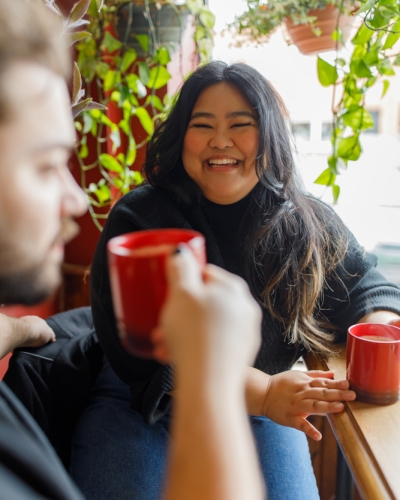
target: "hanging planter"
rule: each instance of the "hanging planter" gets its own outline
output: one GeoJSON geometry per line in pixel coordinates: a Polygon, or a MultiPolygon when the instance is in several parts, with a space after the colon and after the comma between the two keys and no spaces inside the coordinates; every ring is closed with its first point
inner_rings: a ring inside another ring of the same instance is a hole
{"type": "Polygon", "coordinates": [[[128,46],[136,50],[138,57],[145,57],[151,54],[155,51],[154,42],[168,47],[171,54],[178,48],[190,14],[191,13],[185,4],[181,5],[177,5],[161,2],[149,4],[147,10],[144,3],[139,2],[130,5],[127,3],[123,4],[118,10],[117,23],[118,39],[124,40],[128,24],[130,24],[130,29],[126,42],[128,46]],[[148,45],[145,50],[139,42],[141,36],[147,37],[148,45]]]}
{"type": "Polygon", "coordinates": [[[338,26],[338,17],[339,19],[339,28],[342,34],[343,43],[346,43],[353,27],[353,17],[344,14],[340,14],[339,10],[330,4],[323,9],[314,9],[309,11],[308,16],[316,18],[312,26],[309,24],[294,24],[290,18],[285,19],[285,23],[289,36],[292,41],[298,48],[301,53],[309,55],[332,50],[336,50],[336,46],[337,42],[331,37],[338,26]]]}

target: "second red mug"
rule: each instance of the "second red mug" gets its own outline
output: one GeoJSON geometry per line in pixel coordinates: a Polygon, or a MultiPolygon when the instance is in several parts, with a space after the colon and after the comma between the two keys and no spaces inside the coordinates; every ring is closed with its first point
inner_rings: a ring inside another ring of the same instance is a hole
{"type": "Polygon", "coordinates": [[[361,323],[353,326],[348,329],[346,363],[347,378],[350,383],[350,388],[356,392],[358,401],[372,404],[385,405],[394,403],[399,399],[400,385],[400,328],[384,324],[361,323]]]}

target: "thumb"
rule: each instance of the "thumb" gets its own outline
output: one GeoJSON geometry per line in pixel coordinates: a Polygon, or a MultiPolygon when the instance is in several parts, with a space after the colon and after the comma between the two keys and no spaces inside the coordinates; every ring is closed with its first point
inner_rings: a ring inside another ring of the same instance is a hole
{"type": "Polygon", "coordinates": [[[202,272],[201,267],[190,249],[184,244],[179,244],[175,252],[168,258],[166,271],[167,275],[168,284],[171,289],[186,289],[192,291],[198,291],[202,284],[202,272]]]}

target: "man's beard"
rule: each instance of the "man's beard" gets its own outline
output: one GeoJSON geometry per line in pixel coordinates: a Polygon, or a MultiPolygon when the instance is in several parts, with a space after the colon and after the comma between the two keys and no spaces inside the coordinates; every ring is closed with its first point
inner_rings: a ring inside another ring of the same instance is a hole
{"type": "MultiPolygon", "coordinates": [[[[0,304],[19,304],[30,305],[41,302],[47,298],[54,292],[61,281],[61,277],[60,266],[54,263],[50,263],[45,260],[39,264],[35,263],[31,267],[18,271],[7,274],[0,272],[0,304]]],[[[65,243],[71,240],[79,231],[78,225],[70,219],[62,219],[61,229],[54,241],[54,245],[58,242],[65,243]]],[[[2,264],[0,261],[0,270],[2,270],[2,264]]]]}
{"type": "Polygon", "coordinates": [[[0,304],[17,304],[32,305],[43,301],[52,293],[60,282],[60,274],[54,275],[49,284],[49,279],[45,279],[43,267],[39,266],[35,266],[34,268],[4,276],[0,275],[0,304]]]}

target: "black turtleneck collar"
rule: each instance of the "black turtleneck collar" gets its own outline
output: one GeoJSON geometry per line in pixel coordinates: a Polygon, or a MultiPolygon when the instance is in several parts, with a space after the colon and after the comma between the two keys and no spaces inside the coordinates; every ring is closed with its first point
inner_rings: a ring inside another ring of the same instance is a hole
{"type": "Polygon", "coordinates": [[[243,242],[242,225],[243,218],[250,204],[254,189],[249,194],[240,200],[234,203],[226,205],[217,204],[203,197],[201,204],[201,210],[209,223],[219,247],[224,264],[225,269],[244,278],[244,268],[241,243],[243,242]]]}

